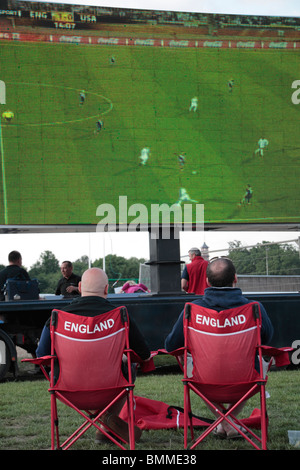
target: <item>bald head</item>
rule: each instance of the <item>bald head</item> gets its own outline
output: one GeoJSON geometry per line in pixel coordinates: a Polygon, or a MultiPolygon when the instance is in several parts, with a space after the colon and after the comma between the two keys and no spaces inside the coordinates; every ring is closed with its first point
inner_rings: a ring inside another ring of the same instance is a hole
{"type": "Polygon", "coordinates": [[[213,287],[233,287],[237,281],[236,272],[235,268],[231,260],[224,258],[219,258],[214,260],[208,265],[207,270],[207,279],[209,284],[213,287]]]}
{"type": "Polygon", "coordinates": [[[108,279],[106,273],[102,269],[98,268],[90,268],[83,273],[81,281],[79,285],[79,288],[82,296],[98,296],[106,298],[108,291],[108,279]]]}

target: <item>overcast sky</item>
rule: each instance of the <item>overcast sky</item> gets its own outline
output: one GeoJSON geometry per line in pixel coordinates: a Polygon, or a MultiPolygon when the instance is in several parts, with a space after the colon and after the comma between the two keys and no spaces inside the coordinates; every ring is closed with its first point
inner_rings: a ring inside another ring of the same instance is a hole
{"type": "MultiPolygon", "coordinates": [[[[14,249],[21,251],[23,256],[23,264],[28,268],[37,261],[41,253],[46,250],[52,251],[60,262],[66,259],[74,261],[83,255],[88,255],[94,260],[110,253],[128,258],[132,256],[149,259],[149,237],[147,233],[109,233],[103,234],[99,233],[83,234],[76,233],[67,235],[55,234],[47,234],[1,235],[0,252],[0,264],[7,264],[7,254],[14,249]]],[[[279,16],[300,16],[300,0],[221,0],[187,0],[183,1],[175,0],[135,0],[71,1],[66,0],[57,3],[69,3],[145,9],[188,11],[194,11],[212,13],[249,14],[279,16]]],[[[204,241],[215,254],[223,254],[219,250],[227,250],[229,241],[238,240],[247,246],[264,241],[284,241],[298,239],[298,232],[205,232],[183,232],[180,238],[181,256],[186,255],[189,248],[193,246],[201,247],[204,241]]]]}

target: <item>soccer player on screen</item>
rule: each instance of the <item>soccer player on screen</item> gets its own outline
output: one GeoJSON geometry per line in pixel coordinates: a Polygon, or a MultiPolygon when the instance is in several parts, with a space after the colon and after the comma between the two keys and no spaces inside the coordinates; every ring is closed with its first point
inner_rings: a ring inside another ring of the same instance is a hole
{"type": "Polygon", "coordinates": [[[79,95],[79,104],[82,105],[84,104],[85,100],[85,92],[86,91],[82,90],[79,95]]]}
{"type": "Polygon", "coordinates": [[[267,139],[263,138],[260,138],[258,142],[258,147],[255,151],[255,154],[259,153],[259,154],[262,158],[264,154],[264,149],[267,149],[269,143],[267,139]]]}
{"type": "Polygon", "coordinates": [[[178,155],[178,159],[179,167],[181,171],[184,169],[185,159],[185,153],[182,153],[178,155]]]}
{"type": "Polygon", "coordinates": [[[191,199],[185,188],[180,188],[179,191],[179,198],[176,204],[179,205],[180,205],[185,202],[192,202],[196,203],[199,201],[191,199]]]}
{"type": "Polygon", "coordinates": [[[195,112],[197,111],[198,105],[198,99],[196,96],[192,98],[191,101],[189,109],[190,113],[193,110],[195,112]]]}
{"type": "Polygon", "coordinates": [[[246,188],[246,191],[243,198],[242,199],[239,204],[239,206],[243,205],[247,205],[251,204],[251,200],[252,198],[253,192],[252,188],[250,184],[248,184],[246,188]]]}
{"type": "Polygon", "coordinates": [[[140,160],[140,165],[145,166],[149,158],[150,154],[150,148],[146,147],[141,150],[141,153],[139,157],[141,161],[140,160]]]}
{"type": "Polygon", "coordinates": [[[104,127],[104,122],[100,119],[98,119],[96,123],[96,127],[95,134],[101,133],[100,132],[104,127]]]}
{"type": "Polygon", "coordinates": [[[234,85],[234,80],[232,79],[231,78],[228,82],[228,89],[230,93],[232,93],[234,85]]]}
{"type": "Polygon", "coordinates": [[[10,122],[12,121],[14,117],[14,113],[12,111],[8,110],[4,112],[3,112],[2,116],[3,118],[6,122],[10,122]]]}

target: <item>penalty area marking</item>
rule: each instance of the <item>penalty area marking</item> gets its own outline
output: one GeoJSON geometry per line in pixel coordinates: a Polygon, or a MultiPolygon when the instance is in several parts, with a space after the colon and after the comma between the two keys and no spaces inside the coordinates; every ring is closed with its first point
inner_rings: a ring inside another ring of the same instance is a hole
{"type": "MultiPolygon", "coordinates": [[[[108,98],[95,92],[91,92],[87,91],[86,93],[103,99],[109,104],[109,108],[105,111],[92,116],[84,118],[62,121],[51,122],[47,123],[35,123],[13,124],[14,123],[5,124],[0,120],[0,150],[1,158],[2,180],[3,197],[4,213],[4,222],[6,226],[8,223],[7,194],[6,184],[5,169],[5,165],[4,150],[2,128],[5,127],[13,127],[28,126],[32,127],[45,126],[50,126],[66,124],[85,121],[98,118],[100,114],[101,116],[109,113],[113,109],[113,105],[112,101],[108,98]]],[[[10,83],[16,85],[38,86],[51,87],[71,90],[79,93],[81,90],[75,88],[49,84],[25,83],[16,83],[10,83]]]]}
{"type": "MultiPolygon", "coordinates": [[[[109,107],[106,111],[97,113],[96,115],[90,116],[84,118],[67,120],[42,123],[41,122],[37,123],[30,123],[14,124],[10,123],[1,125],[4,127],[9,127],[28,126],[32,127],[43,126],[52,126],[56,125],[69,124],[73,123],[86,121],[97,118],[101,115],[105,115],[109,113],[113,109],[113,105],[112,101],[108,98],[100,94],[93,92],[86,91],[85,94],[93,95],[104,100],[108,103],[109,107]]],[[[40,87],[49,87],[65,89],[75,91],[78,93],[83,89],[78,89],[71,87],[59,85],[48,84],[30,83],[14,82],[10,82],[10,84],[15,85],[37,86],[40,87]]]]}

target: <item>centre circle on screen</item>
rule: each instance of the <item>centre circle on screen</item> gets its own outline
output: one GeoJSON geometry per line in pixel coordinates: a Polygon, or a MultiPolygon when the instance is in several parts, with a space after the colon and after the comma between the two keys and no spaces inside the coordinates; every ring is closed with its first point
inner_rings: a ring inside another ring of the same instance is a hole
{"type": "MultiPolygon", "coordinates": [[[[59,105],[61,106],[59,95],[59,92],[69,92],[74,95],[70,101],[69,99],[65,109],[64,110],[65,115],[63,119],[58,117],[53,114],[49,116],[49,120],[39,120],[37,123],[33,118],[31,122],[30,113],[26,112],[26,118],[22,114],[16,116],[18,119],[11,123],[10,126],[50,126],[70,124],[96,119],[109,113],[113,107],[112,101],[108,98],[98,93],[88,90],[84,90],[84,93],[87,99],[84,108],[86,108],[85,113],[82,113],[78,105],[80,99],[80,95],[83,90],[76,88],[67,86],[42,83],[29,83],[14,82],[9,84],[16,86],[23,86],[22,93],[27,89],[23,87],[53,88],[56,89],[58,94],[56,98],[59,105]]],[[[33,92],[33,103],[35,94],[33,92]]],[[[4,122],[2,126],[6,126],[4,122]]]]}

